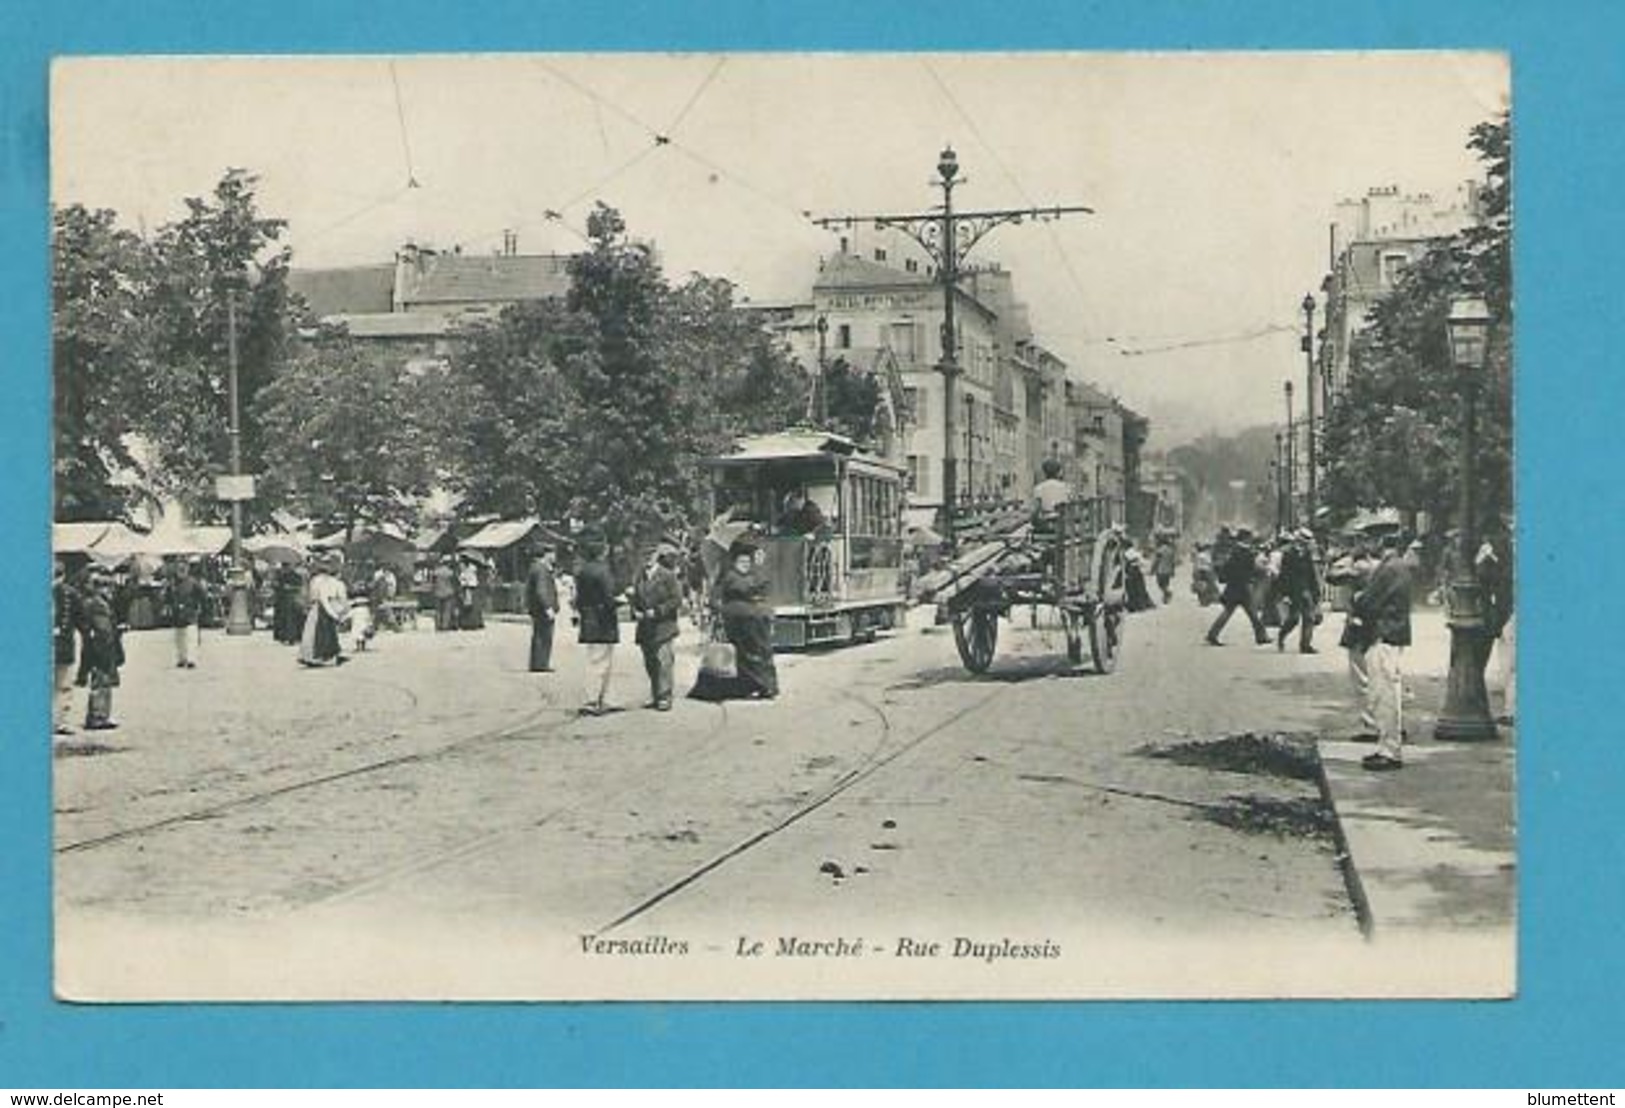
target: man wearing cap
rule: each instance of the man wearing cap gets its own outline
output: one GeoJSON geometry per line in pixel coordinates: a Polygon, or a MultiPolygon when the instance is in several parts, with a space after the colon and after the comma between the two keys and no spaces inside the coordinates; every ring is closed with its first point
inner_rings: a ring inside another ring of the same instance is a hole
{"type": "Polygon", "coordinates": [[[89,687],[89,694],[85,724],[85,730],[108,730],[118,726],[111,718],[112,690],[120,684],[119,669],[124,660],[120,625],[115,616],[112,601],[113,580],[110,574],[98,567],[92,570],[87,588],[79,606],[79,628],[83,639],[77,684],[89,687]]]}
{"type": "Polygon", "coordinates": [[[527,611],[532,621],[532,631],[529,659],[529,672],[552,672],[551,659],[557,612],[560,606],[554,567],[554,557],[551,550],[543,550],[533,560],[526,579],[525,591],[527,611]]]}
{"type": "Polygon", "coordinates": [[[166,603],[173,629],[177,668],[194,669],[197,663],[197,649],[201,632],[201,621],[205,600],[203,586],[192,572],[192,566],[186,560],[179,560],[174,563],[166,588],[166,603]]]}
{"type": "Polygon", "coordinates": [[[650,706],[659,711],[670,711],[673,695],[674,641],[678,635],[678,619],[683,594],[675,571],[681,556],[676,547],[663,542],[656,549],[644,567],[633,587],[632,604],[637,621],[636,640],[641,649],[651,689],[650,706]]]}
{"type": "Polygon", "coordinates": [[[1284,651],[1287,638],[1295,627],[1299,628],[1299,652],[1306,654],[1317,653],[1311,642],[1320,607],[1321,589],[1315,562],[1312,532],[1307,528],[1298,528],[1283,551],[1277,589],[1287,605],[1287,615],[1277,632],[1277,651],[1284,651]]]}
{"type": "Polygon", "coordinates": [[[1207,633],[1205,640],[1211,646],[1222,646],[1219,636],[1230,618],[1238,608],[1245,612],[1254,632],[1255,642],[1261,645],[1268,643],[1268,635],[1253,605],[1253,586],[1260,573],[1256,554],[1251,545],[1251,532],[1243,527],[1236,532],[1223,561],[1215,567],[1224,586],[1220,596],[1222,609],[1207,633]]]}
{"type": "Polygon", "coordinates": [[[608,710],[607,697],[613,673],[614,649],[619,640],[616,593],[611,572],[605,559],[604,540],[600,534],[590,531],[583,534],[581,542],[582,562],[575,575],[575,606],[579,621],[578,641],[585,647],[586,672],[584,698],[579,712],[583,715],[602,715],[608,710]]]}
{"type": "Polygon", "coordinates": [[[1370,642],[1366,652],[1370,714],[1377,724],[1378,750],[1361,761],[1365,769],[1375,771],[1397,770],[1403,765],[1403,652],[1411,643],[1410,615],[1413,572],[1405,556],[1405,540],[1395,532],[1383,538],[1383,559],[1373,572],[1368,583],[1352,598],[1351,613],[1367,631],[1370,642]]]}

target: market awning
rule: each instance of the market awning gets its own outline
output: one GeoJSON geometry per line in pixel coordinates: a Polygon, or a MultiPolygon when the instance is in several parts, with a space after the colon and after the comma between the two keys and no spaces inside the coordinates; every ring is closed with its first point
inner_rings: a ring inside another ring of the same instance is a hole
{"type": "Polygon", "coordinates": [[[499,521],[489,524],[460,543],[461,547],[483,550],[501,550],[520,542],[543,526],[539,519],[531,517],[521,519],[499,521]]]}

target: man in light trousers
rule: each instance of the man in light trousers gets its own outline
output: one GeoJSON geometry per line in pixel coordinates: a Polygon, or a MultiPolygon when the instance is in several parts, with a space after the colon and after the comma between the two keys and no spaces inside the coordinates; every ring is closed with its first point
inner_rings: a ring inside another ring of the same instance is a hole
{"type": "Polygon", "coordinates": [[[1383,559],[1364,588],[1353,598],[1352,611],[1364,629],[1368,644],[1365,655],[1369,683],[1367,705],[1376,725],[1378,749],[1361,761],[1365,770],[1388,771],[1403,768],[1403,653],[1411,643],[1411,621],[1412,568],[1404,557],[1404,541],[1398,534],[1385,537],[1383,559]]]}
{"type": "Polygon", "coordinates": [[[603,715],[609,708],[607,697],[613,674],[615,646],[619,640],[617,596],[610,570],[605,560],[603,540],[590,532],[582,541],[582,562],[575,576],[575,605],[579,621],[579,641],[584,648],[586,664],[585,690],[580,715],[603,715]]]}

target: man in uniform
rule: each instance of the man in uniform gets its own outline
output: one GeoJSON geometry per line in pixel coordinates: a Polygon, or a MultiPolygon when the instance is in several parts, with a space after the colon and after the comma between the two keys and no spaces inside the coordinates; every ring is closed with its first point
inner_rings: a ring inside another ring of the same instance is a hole
{"type": "Polygon", "coordinates": [[[54,733],[60,735],[72,734],[73,694],[77,648],[78,591],[67,581],[64,566],[60,560],[53,560],[52,597],[53,601],[54,733]]]}
{"type": "Polygon", "coordinates": [[[533,561],[527,576],[525,590],[527,611],[533,624],[529,658],[529,672],[552,672],[551,658],[557,613],[560,607],[552,550],[542,550],[533,561]]]}

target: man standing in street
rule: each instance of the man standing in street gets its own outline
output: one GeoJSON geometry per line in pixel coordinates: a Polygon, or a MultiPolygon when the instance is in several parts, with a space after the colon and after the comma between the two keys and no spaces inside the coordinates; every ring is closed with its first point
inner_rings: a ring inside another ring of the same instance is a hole
{"type": "Polygon", "coordinates": [[[552,550],[543,550],[533,560],[527,575],[525,589],[526,605],[532,624],[529,660],[529,672],[552,672],[551,657],[559,601],[552,550]]]}
{"type": "Polygon", "coordinates": [[[1151,568],[1162,595],[1162,602],[1165,606],[1171,603],[1173,595],[1171,584],[1177,563],[1177,554],[1175,540],[1172,534],[1164,532],[1158,536],[1152,558],[1151,568]]]}
{"type": "Polygon", "coordinates": [[[1377,725],[1378,750],[1361,761],[1365,769],[1375,771],[1397,770],[1403,766],[1403,650],[1411,644],[1412,570],[1404,556],[1405,542],[1396,532],[1383,538],[1383,558],[1365,587],[1352,599],[1352,613],[1367,630],[1371,644],[1366,651],[1370,712],[1377,725]]]}
{"type": "Polygon", "coordinates": [[[1315,561],[1312,533],[1306,528],[1299,528],[1283,551],[1277,588],[1287,607],[1287,615],[1277,632],[1277,649],[1284,652],[1286,640],[1295,626],[1299,628],[1299,653],[1310,654],[1317,653],[1312,644],[1313,631],[1319,616],[1321,592],[1315,561]]]}
{"type": "Polygon", "coordinates": [[[1254,586],[1260,575],[1257,557],[1251,546],[1251,532],[1244,528],[1236,532],[1223,562],[1216,567],[1223,585],[1221,596],[1222,609],[1207,633],[1205,641],[1212,646],[1222,646],[1219,636],[1230,618],[1238,608],[1245,612],[1253,630],[1256,644],[1262,645],[1268,643],[1268,635],[1253,605],[1254,586]]]}
{"type": "Polygon", "coordinates": [[[77,683],[89,687],[85,730],[110,730],[118,726],[111,717],[112,690],[120,684],[119,670],[124,661],[121,626],[116,617],[112,601],[113,580],[105,570],[98,568],[93,570],[79,609],[79,625],[82,641],[77,683]]]}
{"type": "Polygon", "coordinates": [[[53,560],[53,576],[52,587],[53,615],[54,733],[58,735],[72,734],[73,693],[76,663],[78,659],[77,640],[78,593],[67,581],[64,566],[60,560],[53,560]]]}
{"type": "Polygon", "coordinates": [[[575,576],[575,605],[579,620],[579,641],[585,648],[586,673],[584,699],[578,714],[592,716],[604,715],[609,707],[606,702],[613,671],[614,649],[619,640],[616,592],[610,570],[606,562],[603,538],[594,531],[583,534],[581,546],[582,562],[575,576]]]}
{"type": "Polygon", "coordinates": [[[441,556],[436,563],[431,576],[435,611],[436,631],[453,631],[458,629],[457,599],[458,595],[458,577],[449,557],[441,556]]]}
{"type": "Polygon", "coordinates": [[[678,619],[682,598],[682,590],[675,571],[680,559],[677,548],[667,543],[661,543],[649,560],[633,588],[633,608],[637,619],[636,640],[641,649],[651,689],[650,706],[659,711],[669,711],[672,704],[674,680],[674,641],[678,635],[678,619]]]}
{"type": "Polygon", "coordinates": [[[194,669],[197,663],[197,648],[201,632],[200,626],[205,600],[203,587],[186,561],[176,561],[168,585],[166,603],[173,628],[177,668],[194,669]]]}

